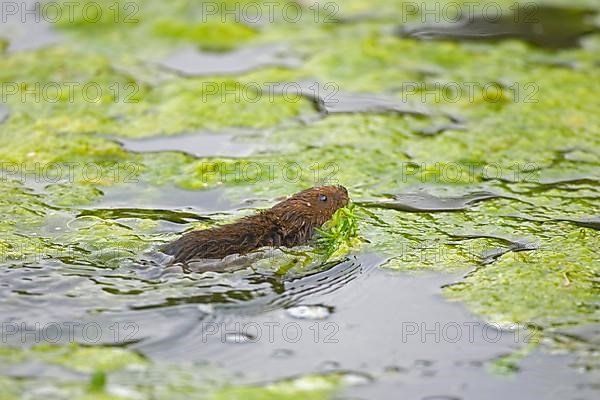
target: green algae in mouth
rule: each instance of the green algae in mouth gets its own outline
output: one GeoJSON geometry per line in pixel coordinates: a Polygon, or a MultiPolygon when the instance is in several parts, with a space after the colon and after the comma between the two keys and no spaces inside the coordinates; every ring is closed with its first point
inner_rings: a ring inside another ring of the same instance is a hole
{"type": "Polygon", "coordinates": [[[330,221],[326,222],[322,228],[317,231],[316,248],[317,253],[323,254],[326,260],[334,259],[349,252],[349,250],[357,246],[360,242],[358,235],[358,228],[357,217],[355,213],[355,207],[352,203],[346,207],[340,209],[335,212],[330,221]]]}

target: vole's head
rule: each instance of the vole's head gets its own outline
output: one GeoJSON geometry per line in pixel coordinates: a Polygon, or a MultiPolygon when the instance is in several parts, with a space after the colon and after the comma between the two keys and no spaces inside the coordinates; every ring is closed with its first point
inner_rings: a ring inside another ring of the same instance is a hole
{"type": "Polygon", "coordinates": [[[337,186],[327,186],[315,187],[299,192],[274,206],[272,210],[284,221],[300,225],[309,226],[312,228],[319,227],[325,222],[331,218],[335,211],[347,205],[349,200],[347,189],[339,185],[337,186]]]}

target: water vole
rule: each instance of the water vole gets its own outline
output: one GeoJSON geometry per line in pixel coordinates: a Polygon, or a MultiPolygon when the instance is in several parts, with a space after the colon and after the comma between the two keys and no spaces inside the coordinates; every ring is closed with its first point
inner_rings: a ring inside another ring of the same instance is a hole
{"type": "Polygon", "coordinates": [[[322,186],[304,190],[278,203],[271,208],[241,219],[234,223],[209,229],[189,232],[178,239],[166,245],[162,250],[167,254],[174,256],[174,262],[184,262],[194,259],[220,259],[231,254],[244,254],[264,246],[283,246],[290,247],[306,244],[312,236],[315,230],[332,217],[336,210],[347,205],[349,200],[347,190],[342,186],[322,186]]]}

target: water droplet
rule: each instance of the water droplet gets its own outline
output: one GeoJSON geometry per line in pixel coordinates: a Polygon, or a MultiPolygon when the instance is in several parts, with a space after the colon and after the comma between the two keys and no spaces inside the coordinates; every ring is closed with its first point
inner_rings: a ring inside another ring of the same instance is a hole
{"type": "Polygon", "coordinates": [[[320,368],[322,371],[326,371],[328,372],[338,370],[340,367],[341,366],[339,362],[333,361],[326,361],[321,364],[320,368]]]}
{"type": "Polygon", "coordinates": [[[320,305],[301,305],[286,309],[287,314],[294,318],[299,319],[324,319],[328,317],[333,311],[333,307],[326,306],[320,305]]]}
{"type": "Polygon", "coordinates": [[[398,366],[390,365],[392,366],[387,366],[384,368],[384,372],[389,373],[403,373],[408,371],[404,368],[398,366]]]}
{"type": "Polygon", "coordinates": [[[295,353],[291,350],[287,349],[275,349],[272,354],[272,357],[282,359],[292,357],[294,354],[295,353]]]}
{"type": "Polygon", "coordinates": [[[342,379],[345,384],[353,386],[364,385],[368,384],[374,381],[374,378],[367,374],[355,372],[349,372],[344,374],[342,379]]]}
{"type": "Polygon", "coordinates": [[[214,308],[213,304],[198,304],[197,307],[198,310],[204,313],[209,314],[213,314],[214,312],[214,308]]]}
{"type": "Polygon", "coordinates": [[[236,332],[234,333],[227,333],[225,336],[225,341],[228,343],[250,343],[255,341],[257,339],[252,335],[251,335],[241,332],[236,332]]]}
{"type": "Polygon", "coordinates": [[[127,387],[114,385],[107,386],[106,392],[111,395],[116,397],[136,399],[142,399],[145,397],[141,393],[127,387]]]}
{"type": "Polygon", "coordinates": [[[433,365],[434,363],[434,361],[428,360],[418,359],[420,360],[415,360],[414,365],[417,367],[429,367],[433,365]]]}

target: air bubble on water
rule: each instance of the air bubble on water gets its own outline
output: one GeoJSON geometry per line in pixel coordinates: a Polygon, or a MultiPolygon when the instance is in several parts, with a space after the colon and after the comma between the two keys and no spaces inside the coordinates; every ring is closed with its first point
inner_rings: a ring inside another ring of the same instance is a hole
{"type": "Polygon", "coordinates": [[[335,361],[324,361],[320,366],[320,370],[327,372],[334,371],[340,369],[341,365],[339,362],[335,361]]]}
{"type": "Polygon", "coordinates": [[[332,312],[334,308],[326,306],[320,305],[301,305],[288,308],[286,311],[288,315],[294,318],[299,319],[324,319],[328,317],[332,312]]]}
{"type": "Polygon", "coordinates": [[[343,375],[342,380],[344,384],[351,386],[365,385],[370,383],[374,381],[374,378],[367,374],[355,372],[348,372],[343,375]]]}
{"type": "Polygon", "coordinates": [[[230,343],[249,343],[255,341],[255,337],[251,335],[241,332],[237,332],[233,333],[227,333],[225,336],[225,342],[230,343]]]}
{"type": "Polygon", "coordinates": [[[272,354],[271,356],[274,358],[278,358],[280,359],[292,357],[294,354],[295,353],[291,350],[287,349],[275,349],[272,354]]]}
{"type": "Polygon", "coordinates": [[[214,312],[214,306],[211,304],[198,304],[197,307],[198,310],[206,314],[213,314],[214,312]]]}

